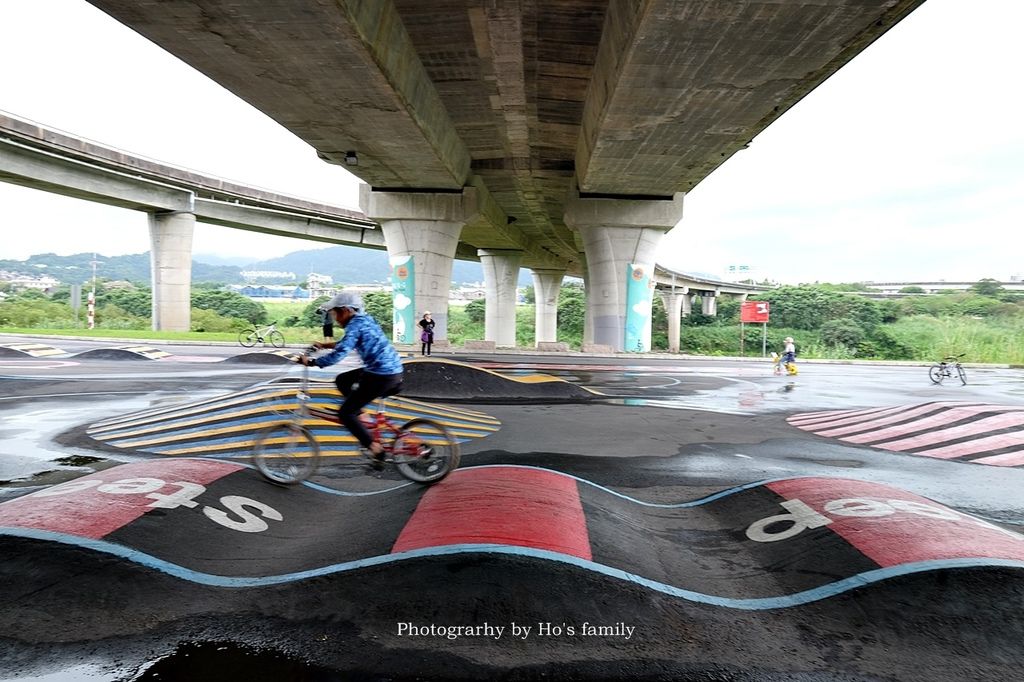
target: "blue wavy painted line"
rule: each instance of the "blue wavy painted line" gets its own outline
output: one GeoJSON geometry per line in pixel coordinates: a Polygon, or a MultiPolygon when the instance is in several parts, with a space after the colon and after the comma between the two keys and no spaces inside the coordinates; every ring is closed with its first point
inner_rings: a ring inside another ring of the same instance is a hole
{"type": "Polygon", "coordinates": [[[990,567],[1024,568],[1024,561],[978,558],[925,561],[869,571],[813,589],[782,596],[744,599],[718,596],[675,587],[612,567],[571,556],[544,550],[491,544],[465,544],[423,549],[356,560],[308,570],[262,577],[231,577],[199,572],[118,544],[47,531],[15,528],[0,528],[0,535],[55,542],[81,547],[125,559],[183,580],[209,586],[229,588],[256,588],[283,584],[413,559],[468,554],[499,554],[525,557],[565,564],[642,586],[667,595],[693,602],[742,610],[768,610],[794,607],[825,599],[887,579],[931,571],[961,568],[990,567]]]}
{"type": "MultiPolygon", "coordinates": [[[[685,508],[699,506],[730,495],[777,481],[792,480],[793,476],[761,480],[726,489],[705,497],[686,502],[666,504],[649,502],[634,498],[583,478],[552,469],[527,465],[494,464],[492,465],[481,465],[477,467],[463,467],[459,470],[466,470],[476,468],[517,468],[537,470],[560,475],[590,486],[617,497],[646,507],[671,509],[676,508],[685,508]]],[[[813,478],[825,478],[822,476],[816,476],[813,478]]]]}

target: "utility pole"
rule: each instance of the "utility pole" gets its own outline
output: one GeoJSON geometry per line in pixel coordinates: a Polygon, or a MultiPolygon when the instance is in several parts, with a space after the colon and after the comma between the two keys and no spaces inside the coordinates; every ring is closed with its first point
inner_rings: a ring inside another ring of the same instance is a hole
{"type": "Polygon", "coordinates": [[[98,263],[96,253],[94,252],[92,261],[90,263],[92,266],[92,287],[88,297],[87,318],[88,328],[92,330],[95,326],[95,302],[96,280],[96,267],[98,263]]]}

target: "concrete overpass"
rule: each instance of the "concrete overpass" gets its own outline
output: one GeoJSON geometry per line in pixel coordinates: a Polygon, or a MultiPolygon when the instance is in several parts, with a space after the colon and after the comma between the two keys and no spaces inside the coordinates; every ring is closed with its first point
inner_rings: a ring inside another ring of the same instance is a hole
{"type": "Polygon", "coordinates": [[[385,243],[379,227],[359,212],[316,203],[242,185],[135,156],[0,112],[0,181],[148,213],[151,241],[153,306],[153,329],[188,330],[190,321],[191,246],[194,223],[198,221],[271,234],[382,249],[385,243]]]}
{"type": "MultiPolygon", "coordinates": [[[[145,212],[150,215],[154,329],[189,329],[191,239],[194,222],[204,222],[233,228],[331,243],[385,249],[384,238],[378,226],[358,211],[318,203],[236,183],[140,157],[0,112],[0,180],[67,196],[145,212]]],[[[713,314],[716,294],[743,295],[758,288],[727,283],[677,272],[658,266],[652,283],[664,292],[667,307],[678,301],[675,326],[678,333],[678,316],[689,314],[692,296],[701,295],[705,314],[713,314]]],[[[540,340],[556,340],[557,301],[562,275],[555,280],[535,271],[535,277],[547,286],[547,296],[538,298],[537,326],[540,340]]],[[[492,298],[499,283],[490,270],[486,284],[492,298]]],[[[497,340],[494,320],[488,322],[486,339],[497,340]]],[[[480,260],[477,254],[468,254],[469,260],[480,260]]],[[[518,271],[509,286],[514,290],[518,271]]]]}
{"type": "MultiPolygon", "coordinates": [[[[867,289],[879,294],[890,296],[918,295],[923,292],[925,294],[932,294],[955,291],[968,291],[980,282],[974,281],[969,282],[963,281],[907,281],[905,282],[864,282],[867,289]],[[902,293],[904,288],[912,288],[921,290],[918,294],[910,293],[902,293]]],[[[992,283],[1007,291],[1016,292],[1024,291],[1024,282],[1018,277],[1005,281],[993,281],[992,283]]]]}
{"type": "MultiPolygon", "coordinates": [[[[518,266],[532,268],[540,290],[566,274],[582,275],[588,286],[588,341],[617,348],[633,347],[627,330],[650,326],[650,292],[630,284],[637,273],[651,273],[661,237],[681,220],[683,196],[779,116],[920,4],[922,0],[734,1],[722,4],[687,0],[573,0],[485,2],[478,0],[260,0],[90,0],[94,5],[161,46],[255,106],[314,147],[325,161],[344,165],[367,183],[360,205],[369,218],[379,222],[397,273],[404,273],[403,312],[411,322],[422,309],[442,310],[453,257],[476,255],[496,285],[487,305],[498,344],[514,340],[514,297],[508,285],[518,266]]],[[[446,335],[446,317],[438,315],[438,339],[446,335]]]]}

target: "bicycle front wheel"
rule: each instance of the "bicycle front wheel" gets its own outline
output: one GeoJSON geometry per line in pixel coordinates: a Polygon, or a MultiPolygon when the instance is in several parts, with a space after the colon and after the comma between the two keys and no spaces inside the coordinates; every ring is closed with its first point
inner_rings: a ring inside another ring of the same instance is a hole
{"type": "Polygon", "coordinates": [[[290,422],[283,422],[265,428],[259,431],[255,440],[253,459],[255,466],[266,479],[274,484],[289,485],[303,481],[313,474],[318,466],[320,451],[318,444],[310,431],[304,427],[290,422]]]}
{"type": "Polygon", "coordinates": [[[257,334],[255,329],[248,329],[239,333],[238,341],[243,347],[250,348],[256,345],[257,339],[257,334]]]}
{"type": "Polygon", "coordinates": [[[945,373],[942,367],[938,365],[934,365],[929,370],[929,376],[932,382],[936,384],[941,384],[945,376],[945,373]]]}
{"type": "Polygon", "coordinates": [[[427,419],[414,419],[403,425],[392,446],[392,455],[397,469],[402,476],[411,481],[424,484],[430,484],[438,482],[458,467],[460,458],[459,445],[444,426],[427,419]]]}
{"type": "Polygon", "coordinates": [[[957,370],[959,378],[961,381],[962,385],[966,385],[966,373],[963,367],[958,365],[957,370]]]}
{"type": "Polygon", "coordinates": [[[285,344],[285,340],[283,334],[276,330],[269,334],[269,340],[272,345],[276,348],[282,348],[285,344]]]}

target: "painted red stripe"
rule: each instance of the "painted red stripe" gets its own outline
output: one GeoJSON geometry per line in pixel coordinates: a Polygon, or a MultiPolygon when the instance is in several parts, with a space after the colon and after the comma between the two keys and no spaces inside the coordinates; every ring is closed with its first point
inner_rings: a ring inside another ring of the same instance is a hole
{"type": "Polygon", "coordinates": [[[832,417],[804,420],[807,415],[798,415],[790,418],[796,425],[811,430],[818,428],[828,428],[856,422],[868,422],[874,417],[880,418],[918,408],[933,409],[978,405],[978,403],[959,401],[935,401],[930,403],[892,406],[888,407],[864,409],[853,411],[834,411],[832,417]]]}
{"type": "Polygon", "coordinates": [[[1024,561],[1024,536],[951,509],[933,501],[896,488],[869,482],[845,479],[803,478],[768,483],[767,487],[787,499],[800,501],[828,520],[827,527],[881,566],[886,567],[920,561],[962,558],[994,558],[1024,561]],[[845,507],[848,513],[856,506],[876,512],[873,516],[851,516],[842,514],[845,507]]]}
{"type": "Polygon", "coordinates": [[[972,460],[973,463],[978,463],[996,466],[1004,466],[1011,467],[1024,465],[1024,450],[1015,451],[972,460]]]}
{"type": "Polygon", "coordinates": [[[576,480],[554,472],[511,467],[459,469],[426,492],[392,548],[393,553],[425,548],[459,544],[497,544],[527,547],[576,556],[588,560],[592,558],[590,542],[576,480]]]}
{"type": "Polygon", "coordinates": [[[960,426],[937,430],[927,433],[895,441],[888,442],[880,446],[890,450],[901,451],[926,446],[935,445],[968,436],[984,437],[991,432],[1024,425],[1024,412],[1001,414],[980,419],[960,426]]]}
{"type": "Polygon", "coordinates": [[[904,424],[857,435],[841,438],[847,442],[862,443],[871,443],[891,439],[928,428],[941,428],[954,421],[971,417],[987,412],[1003,411],[1009,409],[1004,407],[991,405],[980,405],[982,406],[962,407],[945,410],[936,414],[904,424]]]}
{"type": "Polygon", "coordinates": [[[942,459],[950,459],[1024,444],[1024,433],[1019,432],[983,437],[960,443],[917,452],[912,454],[919,456],[924,456],[942,459]]]}
{"type": "MultiPolygon", "coordinates": [[[[937,423],[943,423],[949,420],[948,414],[951,410],[934,403],[930,403],[915,407],[903,409],[890,415],[873,420],[867,420],[841,428],[816,431],[818,435],[830,437],[838,437],[872,428],[881,430],[880,427],[902,421],[925,414],[931,413],[935,416],[929,418],[937,420],[937,423]]],[[[900,433],[915,429],[916,425],[927,420],[918,420],[906,425],[891,427],[884,431],[896,431],[900,433]]],[[[856,438],[872,437],[875,431],[869,433],[850,437],[843,440],[852,440],[856,438]]]]}
{"type": "Polygon", "coordinates": [[[868,421],[875,417],[879,417],[892,412],[907,409],[905,405],[885,408],[874,408],[855,411],[833,411],[829,413],[822,413],[817,417],[806,414],[796,415],[786,420],[793,425],[810,430],[816,428],[825,428],[841,425],[855,421],[868,421]]]}
{"type": "Polygon", "coordinates": [[[245,467],[235,464],[211,460],[185,459],[181,460],[158,460],[128,464],[95,473],[0,504],[0,527],[15,527],[51,531],[98,539],[126,525],[149,511],[155,500],[146,496],[151,493],[171,494],[179,490],[173,483],[184,482],[205,485],[245,467]]]}

